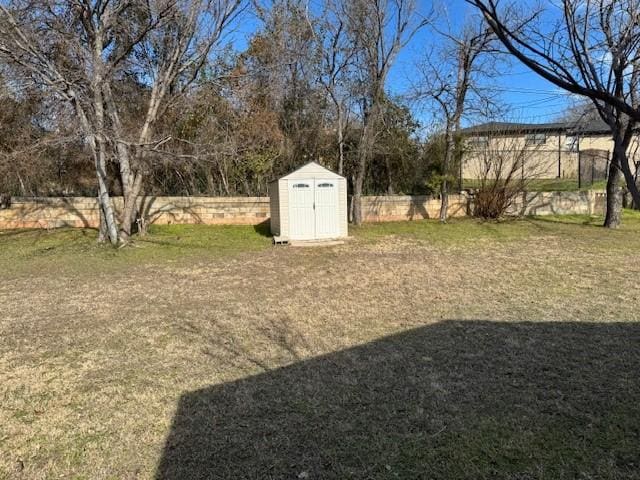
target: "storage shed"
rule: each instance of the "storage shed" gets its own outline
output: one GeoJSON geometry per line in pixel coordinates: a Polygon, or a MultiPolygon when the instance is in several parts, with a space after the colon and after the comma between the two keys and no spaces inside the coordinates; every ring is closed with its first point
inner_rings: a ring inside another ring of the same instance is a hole
{"type": "Polygon", "coordinates": [[[334,239],[348,237],[347,212],[347,190],[346,179],[314,162],[311,162],[270,184],[270,193],[271,231],[276,241],[334,239]]]}

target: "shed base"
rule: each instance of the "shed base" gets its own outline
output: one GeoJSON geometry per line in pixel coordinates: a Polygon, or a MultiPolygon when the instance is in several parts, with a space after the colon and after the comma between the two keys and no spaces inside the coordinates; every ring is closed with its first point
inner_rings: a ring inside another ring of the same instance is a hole
{"type": "Polygon", "coordinates": [[[328,246],[341,245],[345,243],[345,241],[340,239],[328,239],[324,240],[299,240],[289,241],[289,244],[296,247],[307,247],[324,246],[328,246]]]}
{"type": "Polygon", "coordinates": [[[284,237],[278,236],[274,236],[273,239],[273,244],[276,245],[284,245],[289,244],[289,239],[284,237]]]}

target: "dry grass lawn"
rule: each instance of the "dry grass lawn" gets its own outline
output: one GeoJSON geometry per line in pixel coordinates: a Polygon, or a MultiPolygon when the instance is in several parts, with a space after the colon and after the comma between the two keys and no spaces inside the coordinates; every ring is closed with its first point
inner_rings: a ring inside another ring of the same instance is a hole
{"type": "Polygon", "coordinates": [[[640,478],[640,303],[637,284],[640,273],[640,216],[630,213],[621,231],[605,231],[585,217],[536,219],[498,224],[462,220],[447,225],[425,222],[370,225],[352,231],[354,239],[343,246],[308,249],[272,246],[262,230],[245,227],[163,227],[128,250],[95,247],[92,231],[0,232],[0,479],[135,479],[597,479],[640,478]]]}

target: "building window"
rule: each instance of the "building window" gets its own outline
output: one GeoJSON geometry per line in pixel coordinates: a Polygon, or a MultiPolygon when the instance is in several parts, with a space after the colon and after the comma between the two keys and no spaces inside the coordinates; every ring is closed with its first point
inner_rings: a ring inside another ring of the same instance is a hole
{"type": "Polygon", "coordinates": [[[571,135],[567,135],[565,141],[565,148],[569,151],[574,152],[578,150],[578,137],[571,135]]]}
{"type": "Polygon", "coordinates": [[[542,133],[533,133],[531,134],[527,134],[525,138],[525,145],[543,145],[545,144],[547,139],[546,134],[542,133]]]}
{"type": "Polygon", "coordinates": [[[468,141],[468,145],[475,148],[480,148],[488,146],[488,137],[486,136],[476,136],[474,137],[470,137],[468,141]]]}

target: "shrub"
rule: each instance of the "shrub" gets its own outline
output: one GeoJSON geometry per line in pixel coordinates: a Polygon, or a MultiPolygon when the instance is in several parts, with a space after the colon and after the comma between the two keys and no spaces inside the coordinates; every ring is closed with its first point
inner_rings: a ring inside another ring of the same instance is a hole
{"type": "Polygon", "coordinates": [[[484,133],[481,137],[467,139],[464,161],[467,169],[472,175],[477,186],[474,190],[474,204],[473,215],[481,218],[494,219],[504,216],[513,204],[520,192],[525,191],[531,182],[547,174],[553,167],[556,157],[543,149],[541,144],[528,144],[526,140],[526,132],[505,132],[496,131],[484,133]]]}
{"type": "Polygon", "coordinates": [[[500,185],[495,182],[491,185],[485,185],[476,190],[474,196],[474,204],[473,215],[480,218],[489,219],[496,219],[504,216],[513,202],[520,189],[507,185],[500,185]]]}

